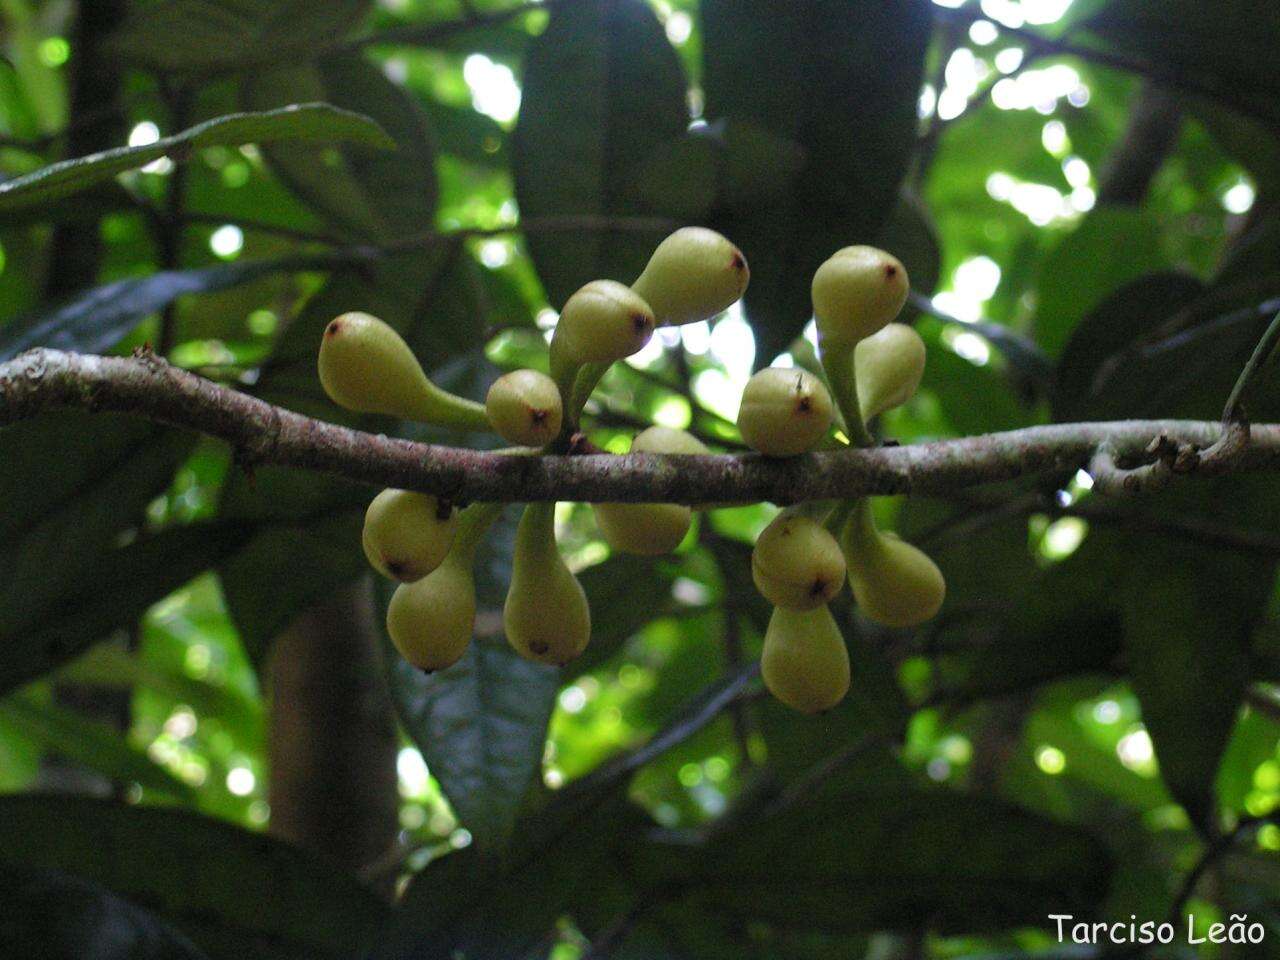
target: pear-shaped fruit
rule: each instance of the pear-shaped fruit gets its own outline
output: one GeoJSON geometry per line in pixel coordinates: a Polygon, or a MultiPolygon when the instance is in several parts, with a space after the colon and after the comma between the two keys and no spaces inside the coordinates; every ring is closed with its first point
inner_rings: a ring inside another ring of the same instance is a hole
{"type": "Polygon", "coordinates": [[[556,327],[551,347],[553,362],[557,356],[574,365],[589,363],[609,363],[634,354],[646,345],[651,337],[656,323],[652,309],[638,294],[623,284],[607,280],[597,280],[588,283],[573,294],[565,304],[556,327]]]}
{"type": "Polygon", "coordinates": [[[833,408],[830,394],[819,379],[804,369],[770,367],[757,372],[748,382],[743,391],[737,423],[745,442],[752,448],[768,456],[783,457],[794,456],[812,449],[823,439],[833,422],[833,408]]]}
{"type": "Polygon", "coordinates": [[[712,230],[698,227],[686,227],[675,231],[656,248],[645,269],[632,287],[652,308],[659,325],[675,325],[707,320],[717,315],[741,298],[749,281],[750,273],[745,257],[728,239],[712,230]]]}
{"type": "Polygon", "coordinates": [[[473,633],[476,610],[475,588],[471,565],[473,550],[461,550],[450,553],[441,565],[423,579],[398,586],[388,606],[387,619],[388,634],[400,654],[411,664],[426,671],[443,669],[455,663],[464,653],[473,633]]]}
{"type": "Polygon", "coordinates": [[[846,564],[839,543],[822,525],[805,516],[780,514],[765,529],[758,538],[752,554],[752,571],[754,582],[763,596],[776,606],[797,610],[811,610],[825,604],[841,590],[846,577],[846,564]]]}
{"type": "Polygon", "coordinates": [[[615,503],[593,504],[593,514],[601,534],[614,550],[639,555],[653,556],[671,553],[683,541],[691,525],[692,512],[689,507],[677,504],[615,503]]]}
{"type": "Polygon", "coordinates": [[[926,359],[926,346],[917,332],[906,324],[890,323],[877,333],[859,342],[854,350],[854,365],[860,410],[864,420],[869,421],[883,412],[906,403],[915,393],[923,376],[926,359]]]}
{"type": "Polygon", "coordinates": [[[631,447],[632,453],[654,453],[684,455],[697,455],[710,453],[708,447],[690,433],[679,429],[658,425],[646,429],[636,436],[631,447]]]}
{"type": "Polygon", "coordinates": [[[384,576],[404,582],[413,582],[429,574],[441,564],[453,545],[457,524],[455,511],[432,495],[388,488],[377,495],[367,508],[362,537],[364,551],[371,565],[384,576]]]}
{"type": "Polygon", "coordinates": [[[805,612],[775,607],[766,631],[761,658],[762,675],[766,688],[781,702],[803,713],[819,713],[833,708],[845,697],[850,685],[850,662],[843,638],[827,606],[823,605],[805,612]]]}
{"type": "MultiPolygon", "coordinates": [[[[593,505],[593,512],[602,536],[617,551],[642,555],[659,555],[672,552],[682,542],[690,527],[692,518],[692,508],[678,504],[644,504],[602,503],[593,505]]],[[[692,455],[709,453],[708,449],[700,440],[683,430],[656,425],[641,432],[632,442],[631,453],[681,454],[692,455]]]]}
{"type": "Polygon", "coordinates": [[[845,528],[841,541],[847,561],[850,584],[856,603],[869,619],[890,627],[908,627],[920,624],[934,617],[942,606],[946,591],[945,580],[937,566],[925,553],[891,533],[882,533],[876,530],[867,507],[862,503],[845,528]]]}
{"type": "Polygon", "coordinates": [[[563,665],[581,654],[590,639],[591,621],[587,598],[579,582],[565,564],[558,551],[554,534],[554,503],[532,503],[526,507],[516,532],[511,582],[504,607],[504,625],[507,638],[515,650],[528,659],[552,665],[563,665]]]}
{"type": "Polygon", "coordinates": [[[839,250],[820,266],[813,278],[811,292],[820,346],[852,348],[856,343],[876,333],[897,316],[905,302],[909,287],[907,273],[900,261],[884,251],[868,246],[851,246],[839,250]]]}
{"type": "Polygon", "coordinates": [[[353,312],[341,315],[329,323],[324,332],[318,358],[319,377],[327,395],[340,406],[358,412],[383,414],[445,426],[483,430],[489,429],[483,406],[442,390],[430,381],[410,348],[395,330],[377,318],[365,313],[353,312]]]}
{"type": "Polygon", "coordinates": [[[510,443],[533,447],[543,447],[559,434],[563,414],[561,397],[555,382],[545,374],[531,369],[524,369],[508,373],[498,378],[489,389],[486,399],[486,410],[490,422],[496,432],[510,443]]]}

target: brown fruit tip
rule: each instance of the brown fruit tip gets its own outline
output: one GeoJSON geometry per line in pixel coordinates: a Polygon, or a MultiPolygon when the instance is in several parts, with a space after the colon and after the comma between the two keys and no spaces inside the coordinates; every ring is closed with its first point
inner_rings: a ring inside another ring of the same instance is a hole
{"type": "Polygon", "coordinates": [[[530,419],[533,424],[541,424],[548,418],[548,410],[536,408],[530,408],[530,419]]]}
{"type": "Polygon", "coordinates": [[[343,325],[340,320],[334,319],[327,327],[325,331],[325,337],[332,337],[341,332],[343,325]]]}
{"type": "Polygon", "coordinates": [[[884,271],[885,277],[891,279],[897,275],[897,267],[892,264],[885,264],[883,269],[884,271]]]}
{"type": "Polygon", "coordinates": [[[389,572],[395,579],[403,581],[408,570],[407,566],[404,562],[396,560],[388,560],[384,558],[384,564],[389,572]]]}
{"type": "Polygon", "coordinates": [[[653,318],[641,312],[636,312],[631,315],[631,319],[635,330],[638,332],[643,332],[651,327],[654,322],[653,318]]]}
{"type": "Polygon", "coordinates": [[[735,271],[740,272],[746,268],[746,262],[741,252],[735,249],[731,259],[731,266],[735,271]]]}

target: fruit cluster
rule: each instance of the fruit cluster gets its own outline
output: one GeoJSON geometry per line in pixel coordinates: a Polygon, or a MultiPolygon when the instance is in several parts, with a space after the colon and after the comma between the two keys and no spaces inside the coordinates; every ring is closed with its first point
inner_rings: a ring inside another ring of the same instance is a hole
{"type": "MultiPolygon", "coordinates": [[[[570,450],[584,405],[611,364],[642,350],[658,326],[710,320],[741,298],[749,280],[748,263],[733,243],[711,230],[684,227],[663,241],[631,287],[608,279],[589,282],[566,301],[549,345],[548,374],[524,368],[496,379],[482,406],[433,385],[407,345],[393,329],[369,314],[345,313],[326,327],[319,354],[319,378],[331,399],[349,409],[498,434],[514,446],[511,455],[570,450]]],[[[775,607],[764,641],[761,669],[766,686],[779,700],[805,713],[830,709],[843,698],[850,684],[849,654],[828,605],[849,579],[858,608],[871,620],[898,628],[934,617],[946,593],[943,578],[929,557],[876,525],[866,499],[845,503],[805,504],[783,510],[758,538],[751,560],[755,586],[775,607]]],[[[903,265],[884,251],[856,245],[836,252],[814,275],[812,292],[823,377],[802,368],[771,367],[755,373],[744,389],[737,423],[745,444],[764,456],[790,457],[851,442],[869,446],[868,420],[909,399],[918,387],[925,362],[925,345],[911,327],[893,322],[905,302],[909,282],[903,265]]],[[[408,662],[427,671],[445,668],[461,658],[472,635],[477,606],[472,571],[476,548],[503,507],[482,502],[459,509],[428,494],[385,489],[369,505],[363,533],[364,551],[375,570],[400,582],[388,607],[387,632],[408,662]]],[[[517,652],[531,660],[560,666],[583,653],[591,634],[591,615],[583,588],[560,556],[555,539],[553,502],[526,504],[515,537],[512,575],[503,614],[506,637],[517,652]]],[[[693,509],[673,503],[597,503],[592,508],[600,533],[614,550],[648,556],[671,552],[686,538],[693,509]]],[[[703,442],[684,431],[654,425],[633,438],[631,451],[680,455],[709,453],[703,442]]]]}

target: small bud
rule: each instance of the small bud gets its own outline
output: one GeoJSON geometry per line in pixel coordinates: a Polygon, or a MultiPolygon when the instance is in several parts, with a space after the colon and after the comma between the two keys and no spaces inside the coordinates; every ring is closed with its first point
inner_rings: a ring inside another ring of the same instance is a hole
{"type": "Polygon", "coordinates": [[[749,282],[750,273],[744,256],[729,240],[714,231],[697,227],[686,227],[673,232],[655,250],[645,270],[631,287],[652,307],[659,325],[679,325],[713,318],[741,298],[749,282]]]}
{"type": "Polygon", "coordinates": [[[537,371],[526,369],[511,372],[499,377],[489,389],[486,400],[486,413],[495,431],[510,443],[533,447],[543,447],[559,434],[562,420],[562,400],[555,383],[551,378],[537,371]]]}
{"type": "Polygon", "coordinates": [[[831,709],[843,699],[850,686],[850,662],[843,638],[827,606],[823,605],[808,611],[775,608],[766,631],[761,658],[762,675],[766,688],[781,702],[801,712],[813,714],[831,709]]]}
{"type": "Polygon", "coordinates": [[[811,292],[820,346],[852,348],[856,343],[876,333],[897,316],[905,303],[909,287],[907,273],[900,261],[884,251],[868,246],[850,246],[838,251],[820,266],[813,278],[811,292]]]}
{"type": "Polygon", "coordinates": [[[756,373],[748,382],[743,392],[737,423],[745,442],[752,448],[768,456],[781,457],[794,456],[812,449],[825,437],[832,424],[833,410],[830,394],[820,380],[807,371],[797,368],[770,367],[756,373]]]}
{"type": "Polygon", "coordinates": [[[434,496],[405,490],[387,489],[377,495],[367,509],[362,537],[364,551],[371,565],[384,576],[404,582],[413,582],[426,576],[439,566],[451,549],[456,531],[456,516],[452,508],[444,505],[434,496]]]}
{"type": "Polygon", "coordinates": [[[926,350],[924,342],[915,330],[904,324],[890,323],[879,332],[859,342],[855,348],[854,356],[857,390],[861,413],[866,422],[883,412],[906,403],[918,389],[925,368],[926,350]]]}
{"type": "Polygon", "coordinates": [[[846,577],[846,565],[839,543],[824,527],[807,517],[781,514],[758,537],[752,556],[752,571],[754,582],[763,596],[777,606],[797,610],[811,610],[825,604],[840,592],[846,577]]]}

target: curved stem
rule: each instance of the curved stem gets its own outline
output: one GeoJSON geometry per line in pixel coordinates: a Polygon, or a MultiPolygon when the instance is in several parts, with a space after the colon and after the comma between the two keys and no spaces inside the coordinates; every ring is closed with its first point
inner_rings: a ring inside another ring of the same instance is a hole
{"type": "Polygon", "coordinates": [[[853,348],[834,347],[826,343],[820,346],[820,358],[830,386],[833,397],[844,419],[850,438],[854,445],[864,448],[875,446],[875,441],[867,429],[862,416],[857,392],[856,377],[853,359],[854,353],[853,348]]]}

